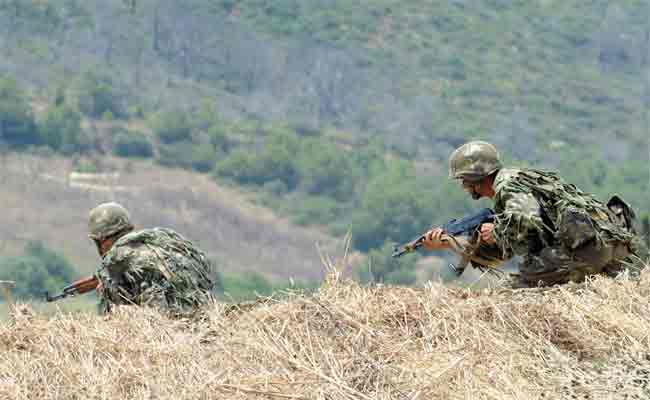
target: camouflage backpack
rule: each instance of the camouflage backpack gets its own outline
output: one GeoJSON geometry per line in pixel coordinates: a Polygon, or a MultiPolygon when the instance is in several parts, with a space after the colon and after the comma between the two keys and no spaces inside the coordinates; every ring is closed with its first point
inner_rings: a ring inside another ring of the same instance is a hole
{"type": "Polygon", "coordinates": [[[107,278],[104,289],[107,302],[129,304],[154,304],[163,308],[171,308],[181,311],[197,307],[209,301],[213,287],[211,276],[211,265],[205,254],[173,230],[162,228],[154,228],[132,232],[120,238],[103,259],[101,274],[107,278]]]}
{"type": "MultiPolygon", "coordinates": [[[[542,210],[543,230],[570,249],[575,249],[594,239],[598,241],[615,241],[621,243],[629,243],[634,235],[624,226],[610,209],[591,195],[583,192],[574,185],[565,182],[556,173],[532,169],[521,169],[509,175],[506,184],[509,191],[520,191],[524,193],[532,193],[541,205],[542,210]]],[[[503,182],[496,181],[495,186],[498,193],[503,182]]]]}

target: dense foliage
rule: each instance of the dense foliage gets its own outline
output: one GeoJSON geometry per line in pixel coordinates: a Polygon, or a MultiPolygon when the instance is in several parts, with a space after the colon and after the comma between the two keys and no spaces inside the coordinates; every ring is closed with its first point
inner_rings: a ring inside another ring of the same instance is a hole
{"type": "Polygon", "coordinates": [[[123,130],[116,134],[114,138],[113,151],[115,155],[122,157],[138,157],[147,158],[153,156],[153,145],[148,137],[143,133],[136,131],[123,130]]]}
{"type": "Polygon", "coordinates": [[[250,271],[239,274],[224,275],[223,282],[222,299],[229,301],[237,301],[252,300],[258,297],[265,297],[283,290],[290,289],[299,290],[311,290],[317,287],[317,282],[301,282],[291,281],[283,283],[272,282],[263,275],[259,273],[250,271]]]}
{"type": "Polygon", "coordinates": [[[644,215],[650,186],[648,162],[648,132],[650,29],[647,24],[647,2],[635,0],[585,2],[560,0],[537,2],[506,0],[472,3],[467,1],[329,0],[191,0],[181,3],[164,0],[121,1],[9,1],[0,5],[0,25],[7,26],[7,47],[0,50],[0,71],[10,71],[0,81],[0,140],[11,149],[44,144],[61,153],[110,151],[121,157],[151,157],[163,165],[193,169],[259,192],[259,201],[293,218],[296,223],[324,225],[337,235],[352,230],[355,248],[365,251],[382,248],[386,242],[403,242],[421,231],[478,207],[444,173],[448,152],[466,140],[480,138],[496,143],[508,163],[556,169],[569,181],[605,200],[618,192],[644,215]],[[118,126],[106,137],[92,125],[82,128],[84,119],[118,126]],[[48,106],[37,113],[31,103],[44,98],[48,106]]]}
{"type": "Polygon", "coordinates": [[[417,257],[413,255],[404,256],[396,260],[392,258],[393,247],[392,243],[387,242],[381,247],[370,251],[363,262],[355,267],[354,272],[359,281],[363,283],[388,283],[402,285],[413,285],[416,281],[416,277],[414,269],[417,257]]]}
{"type": "Polygon", "coordinates": [[[74,279],[76,274],[75,269],[63,256],[52,250],[47,248],[41,242],[30,242],[25,246],[24,254],[20,256],[0,258],[0,280],[16,281],[16,288],[12,291],[18,298],[25,299],[31,298],[36,299],[43,299],[45,291],[55,292],[60,291],[62,287],[68,284],[74,279]]]}
{"type": "Polygon", "coordinates": [[[34,119],[32,110],[24,93],[18,86],[15,80],[8,78],[2,78],[0,75],[0,137],[7,146],[15,148],[19,148],[40,143],[40,137],[34,119]]]}

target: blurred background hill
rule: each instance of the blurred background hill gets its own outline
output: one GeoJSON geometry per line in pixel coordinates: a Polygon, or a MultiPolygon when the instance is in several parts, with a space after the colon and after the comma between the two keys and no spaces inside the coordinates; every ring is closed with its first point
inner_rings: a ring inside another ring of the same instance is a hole
{"type": "Polygon", "coordinates": [[[510,0],[462,1],[228,0],[2,0],[0,6],[0,136],[3,182],[1,248],[7,266],[31,254],[35,243],[66,258],[80,274],[94,270],[97,259],[84,231],[86,212],[100,201],[116,200],[127,204],[139,226],[167,225],[190,237],[209,253],[233,291],[248,282],[260,283],[241,289],[265,291],[296,278],[305,285],[323,275],[316,242],[324,252],[341,251],[344,235],[351,230],[353,251],[358,251],[350,267],[359,279],[412,284],[431,278],[450,279],[441,262],[419,262],[416,255],[395,265],[388,257],[392,242],[404,242],[424,229],[477,208],[445,175],[448,152],[469,139],[485,139],[497,144],[507,162],[559,170],[566,179],[604,200],[618,192],[646,219],[650,186],[648,111],[650,103],[650,6],[643,0],[600,1],[548,0],[533,2],[510,0]]]}

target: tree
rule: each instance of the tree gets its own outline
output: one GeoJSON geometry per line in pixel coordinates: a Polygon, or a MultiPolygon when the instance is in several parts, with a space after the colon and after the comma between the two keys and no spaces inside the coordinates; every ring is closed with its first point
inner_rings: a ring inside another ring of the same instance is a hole
{"type": "Polygon", "coordinates": [[[307,193],[328,196],[341,200],[347,200],[351,196],[354,186],[354,178],[356,174],[350,156],[340,149],[334,144],[319,138],[305,140],[299,157],[297,166],[300,178],[300,184],[307,193]]]}
{"type": "Polygon", "coordinates": [[[43,142],[55,150],[68,154],[86,149],[89,145],[85,139],[81,126],[81,114],[71,107],[64,103],[49,110],[45,118],[40,126],[40,130],[43,142]]]}
{"type": "Polygon", "coordinates": [[[360,250],[364,251],[381,246],[387,239],[396,242],[404,241],[413,237],[419,232],[431,226],[433,218],[433,211],[439,207],[431,192],[419,186],[412,166],[405,161],[393,160],[388,163],[387,170],[371,179],[366,190],[361,197],[360,206],[352,217],[353,238],[355,246],[360,250]]]}
{"type": "Polygon", "coordinates": [[[40,137],[32,112],[31,108],[24,93],[18,86],[15,80],[7,78],[0,78],[0,139],[7,143],[10,147],[23,147],[40,143],[40,137]]]}
{"type": "Polygon", "coordinates": [[[104,73],[92,71],[87,71],[82,77],[79,86],[79,109],[85,114],[92,117],[97,118],[101,117],[104,113],[109,112],[114,116],[119,118],[127,116],[123,104],[123,96],[116,87],[111,76],[104,73]]]}
{"type": "Polygon", "coordinates": [[[299,177],[295,161],[296,155],[301,150],[298,139],[294,132],[281,130],[272,130],[258,153],[247,152],[243,150],[235,150],[217,164],[215,172],[219,175],[234,179],[241,183],[262,185],[268,182],[278,180],[284,182],[289,190],[293,190],[298,185],[299,177]]]}
{"type": "Polygon", "coordinates": [[[154,116],[150,124],[153,130],[159,139],[161,143],[166,144],[182,141],[187,141],[191,139],[192,129],[193,128],[189,117],[186,112],[178,109],[176,110],[162,111],[154,115],[154,116]]]}
{"type": "Polygon", "coordinates": [[[45,247],[41,242],[35,241],[26,244],[23,256],[0,258],[0,280],[10,280],[16,282],[15,295],[20,298],[41,298],[45,291],[56,291],[74,279],[75,269],[63,256],[45,247]]]}
{"type": "Polygon", "coordinates": [[[147,158],[153,156],[153,146],[148,137],[143,133],[135,131],[123,130],[118,133],[115,137],[113,145],[113,151],[115,155],[122,157],[140,157],[147,158]]]}

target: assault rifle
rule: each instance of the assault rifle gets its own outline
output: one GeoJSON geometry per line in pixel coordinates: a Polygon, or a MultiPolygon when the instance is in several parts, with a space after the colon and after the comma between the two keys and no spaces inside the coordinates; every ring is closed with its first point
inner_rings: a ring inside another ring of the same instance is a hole
{"type": "Polygon", "coordinates": [[[69,296],[81,295],[96,289],[99,284],[99,280],[94,276],[90,276],[78,280],[69,285],[64,287],[61,293],[50,297],[49,292],[45,292],[45,297],[47,302],[53,302],[65,298],[69,296]]]}
{"type": "MultiPolygon", "coordinates": [[[[443,233],[451,237],[466,236],[471,238],[482,224],[493,222],[495,217],[494,211],[488,208],[484,208],[474,214],[461,218],[460,220],[454,219],[441,226],[443,233]]],[[[425,233],[412,241],[395,248],[392,257],[399,257],[408,253],[414,252],[422,246],[426,238],[425,233]]],[[[457,268],[452,265],[452,267],[458,275],[462,274],[465,267],[457,268]]]]}

